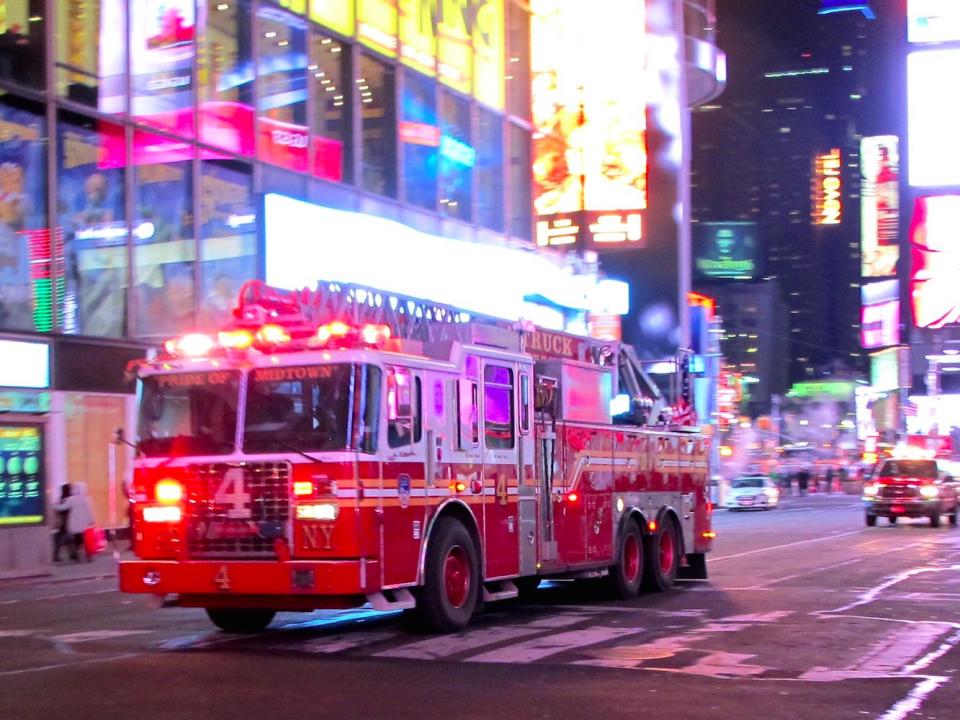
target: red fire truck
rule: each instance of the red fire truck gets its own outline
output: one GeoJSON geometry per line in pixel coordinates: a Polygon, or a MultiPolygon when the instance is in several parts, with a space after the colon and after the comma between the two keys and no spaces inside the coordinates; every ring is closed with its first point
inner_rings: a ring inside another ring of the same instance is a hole
{"type": "Polygon", "coordinates": [[[535,588],[543,578],[606,577],[617,596],[630,599],[642,589],[667,590],[679,575],[706,578],[705,555],[712,547],[708,438],[690,428],[614,424],[609,401],[620,390],[640,400],[642,389],[628,371],[632,348],[551,331],[468,317],[465,313],[356,288],[328,285],[310,293],[287,293],[250,282],[243,288],[233,324],[215,335],[191,334],[168,341],[156,356],[137,364],[139,424],[131,501],[135,560],[120,563],[121,590],[156,594],[182,606],[202,607],[220,629],[238,632],[263,630],[278,612],[361,606],[410,610],[435,631],[461,630],[484,602],[510,598],[535,588]]]}

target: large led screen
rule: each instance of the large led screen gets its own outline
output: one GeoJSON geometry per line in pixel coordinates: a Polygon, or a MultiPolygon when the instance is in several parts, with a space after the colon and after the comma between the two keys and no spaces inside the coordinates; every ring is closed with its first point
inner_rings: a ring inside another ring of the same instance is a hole
{"type": "Polygon", "coordinates": [[[861,145],[861,272],[863,277],[887,277],[895,275],[899,252],[899,163],[898,138],[894,136],[863,137],[861,145]]]}
{"type": "Polygon", "coordinates": [[[908,0],[907,11],[907,27],[908,43],[934,43],[960,41],[960,4],[955,0],[908,0]]]}
{"type": "MultiPolygon", "coordinates": [[[[642,29],[645,22],[644,3],[627,0],[609,0],[600,6],[584,2],[571,3],[564,0],[535,0],[532,4],[532,92],[533,96],[535,211],[542,218],[584,210],[609,212],[642,210],[647,204],[647,161],[644,83],[629,80],[629,63],[635,63],[632,73],[640,74],[644,66],[642,29]]],[[[624,233],[623,244],[629,244],[632,240],[624,233]]]]}
{"type": "Polygon", "coordinates": [[[0,428],[0,525],[38,525],[45,522],[44,503],[42,425],[2,424],[0,428]]]}
{"type": "Polygon", "coordinates": [[[950,84],[951,80],[960,77],[960,48],[912,52],[907,59],[907,76],[909,184],[916,187],[930,187],[960,185],[960,96],[950,84]]]}
{"type": "Polygon", "coordinates": [[[899,326],[900,318],[899,281],[894,279],[865,284],[861,288],[862,309],[861,316],[861,344],[866,350],[896,345],[900,342],[899,326]]]}
{"type": "Polygon", "coordinates": [[[918,197],[915,202],[910,234],[911,267],[910,272],[910,295],[914,325],[923,328],[939,328],[960,322],[960,214],[960,195],[918,197]]]}
{"type": "Polygon", "coordinates": [[[730,223],[697,223],[693,225],[693,251],[695,276],[699,281],[728,280],[753,280],[757,273],[757,229],[755,223],[741,222],[730,223]]]}

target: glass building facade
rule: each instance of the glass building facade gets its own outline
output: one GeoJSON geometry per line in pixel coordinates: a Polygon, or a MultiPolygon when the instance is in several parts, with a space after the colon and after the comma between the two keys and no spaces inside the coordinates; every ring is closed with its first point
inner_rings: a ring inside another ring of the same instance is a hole
{"type": "Polygon", "coordinates": [[[154,340],[184,331],[214,327],[226,318],[243,281],[263,275],[262,195],[280,193],[328,207],[390,218],[437,236],[531,246],[529,14],[522,3],[509,0],[0,0],[0,331],[52,332],[118,339],[154,340]]]}

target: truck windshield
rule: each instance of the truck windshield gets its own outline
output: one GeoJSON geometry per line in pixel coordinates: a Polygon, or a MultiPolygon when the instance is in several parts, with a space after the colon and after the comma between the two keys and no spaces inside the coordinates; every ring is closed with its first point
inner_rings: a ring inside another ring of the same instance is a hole
{"type": "Polygon", "coordinates": [[[259,368],[251,372],[246,406],[243,447],[246,453],[273,453],[290,452],[293,447],[298,451],[332,451],[355,450],[371,453],[375,450],[378,424],[381,370],[373,366],[346,364],[259,368]]]}
{"type": "Polygon", "coordinates": [[[139,416],[137,449],[147,457],[182,455],[228,454],[234,449],[237,423],[237,408],[239,371],[208,371],[165,374],[146,377],[141,380],[141,398],[139,416]]]}
{"type": "Polygon", "coordinates": [[[935,460],[911,459],[902,459],[900,460],[889,460],[884,463],[878,475],[880,477],[894,477],[899,476],[929,479],[933,479],[937,477],[937,466],[935,460]]]}

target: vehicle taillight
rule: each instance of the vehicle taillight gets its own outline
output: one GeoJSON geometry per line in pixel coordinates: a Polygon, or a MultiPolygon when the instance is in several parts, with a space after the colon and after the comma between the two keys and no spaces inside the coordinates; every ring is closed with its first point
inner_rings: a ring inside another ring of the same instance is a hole
{"type": "Polygon", "coordinates": [[[158,481],[154,489],[154,495],[156,502],[165,505],[175,505],[181,502],[184,496],[184,489],[182,484],[176,480],[167,478],[158,481]]]}

